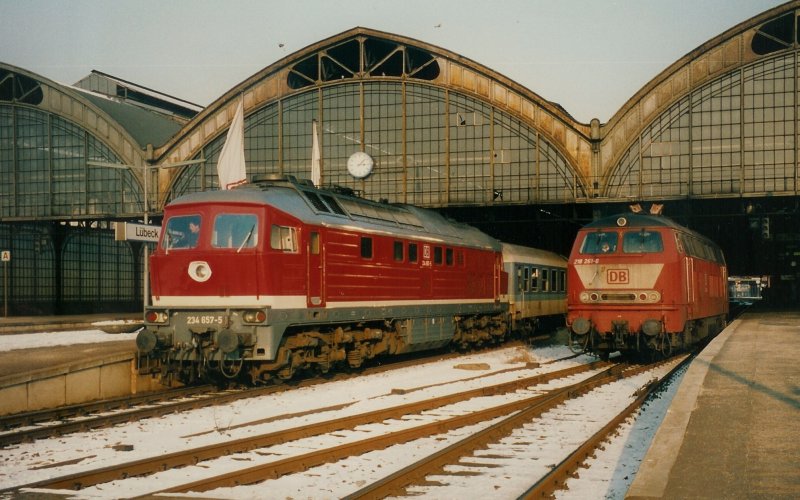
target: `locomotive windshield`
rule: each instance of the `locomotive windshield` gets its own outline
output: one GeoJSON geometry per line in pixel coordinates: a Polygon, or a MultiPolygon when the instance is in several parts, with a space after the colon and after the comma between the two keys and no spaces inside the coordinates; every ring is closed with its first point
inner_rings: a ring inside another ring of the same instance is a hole
{"type": "Polygon", "coordinates": [[[165,234],[162,240],[162,247],[168,251],[172,249],[184,249],[193,248],[197,246],[201,225],[201,219],[200,215],[185,215],[172,217],[168,220],[166,225],[165,234]]]}
{"type": "Polygon", "coordinates": [[[212,246],[216,248],[234,249],[240,251],[244,248],[254,248],[258,243],[258,217],[254,214],[223,214],[215,216],[212,238],[212,246]]]}
{"type": "Polygon", "coordinates": [[[617,232],[591,232],[586,234],[580,250],[580,254],[604,254],[616,252],[617,246],[618,236],[617,232]]]}
{"type": "Polygon", "coordinates": [[[633,231],[624,233],[623,238],[623,253],[659,253],[663,251],[663,243],[661,233],[642,230],[640,231],[633,231]]]}

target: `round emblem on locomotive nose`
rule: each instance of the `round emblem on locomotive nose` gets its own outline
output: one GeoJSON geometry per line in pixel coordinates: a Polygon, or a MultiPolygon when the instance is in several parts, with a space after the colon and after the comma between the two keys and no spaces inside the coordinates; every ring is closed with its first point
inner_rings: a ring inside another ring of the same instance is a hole
{"type": "Polygon", "coordinates": [[[204,282],[208,280],[211,276],[212,272],[210,267],[207,262],[203,261],[194,261],[189,264],[188,271],[189,276],[194,280],[198,282],[204,282]]]}
{"type": "Polygon", "coordinates": [[[617,222],[618,226],[623,227],[627,224],[627,219],[624,217],[619,217],[616,222],[617,222]]]}

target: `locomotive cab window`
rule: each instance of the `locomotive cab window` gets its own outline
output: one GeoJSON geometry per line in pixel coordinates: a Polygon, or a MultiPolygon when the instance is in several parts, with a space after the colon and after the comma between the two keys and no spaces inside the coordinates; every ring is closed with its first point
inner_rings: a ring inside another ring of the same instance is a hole
{"type": "Polygon", "coordinates": [[[184,215],[171,217],[167,222],[164,236],[162,240],[162,247],[168,251],[172,249],[187,249],[197,247],[201,226],[201,219],[200,215],[184,215]]]}
{"type": "Polygon", "coordinates": [[[441,247],[434,247],[434,264],[439,265],[441,265],[443,261],[443,252],[441,247]]]}
{"type": "Polygon", "coordinates": [[[624,233],[623,238],[623,253],[659,253],[663,252],[663,243],[661,233],[643,230],[639,231],[632,231],[624,233]]]}
{"type": "Polygon", "coordinates": [[[298,250],[296,228],[290,227],[272,225],[270,243],[272,249],[295,253],[298,250]]]}
{"type": "Polygon", "coordinates": [[[219,248],[233,249],[240,251],[245,248],[254,248],[258,243],[258,217],[254,214],[220,214],[215,217],[212,236],[212,247],[219,248]]]}
{"type": "Polygon", "coordinates": [[[586,234],[580,250],[580,254],[604,254],[616,252],[618,239],[618,234],[615,232],[591,232],[586,234]]]}

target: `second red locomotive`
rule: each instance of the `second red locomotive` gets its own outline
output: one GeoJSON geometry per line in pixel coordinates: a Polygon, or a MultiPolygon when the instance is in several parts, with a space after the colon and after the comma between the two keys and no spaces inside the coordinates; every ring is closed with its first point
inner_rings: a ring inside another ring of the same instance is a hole
{"type": "Polygon", "coordinates": [[[572,345],[607,358],[613,351],[669,354],[674,350],[690,346],[721,331],[726,324],[728,308],[727,287],[727,270],[723,254],[717,245],[705,237],[678,224],[665,217],[630,213],[601,219],[587,225],[579,231],[568,262],[568,323],[572,345]]]}

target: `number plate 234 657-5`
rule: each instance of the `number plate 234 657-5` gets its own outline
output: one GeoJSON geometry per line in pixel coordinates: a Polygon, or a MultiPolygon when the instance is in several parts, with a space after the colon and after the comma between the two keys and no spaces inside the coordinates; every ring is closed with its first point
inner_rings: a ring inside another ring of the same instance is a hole
{"type": "Polygon", "coordinates": [[[192,316],[187,316],[186,321],[186,325],[221,325],[223,322],[223,315],[190,315],[192,316]]]}

